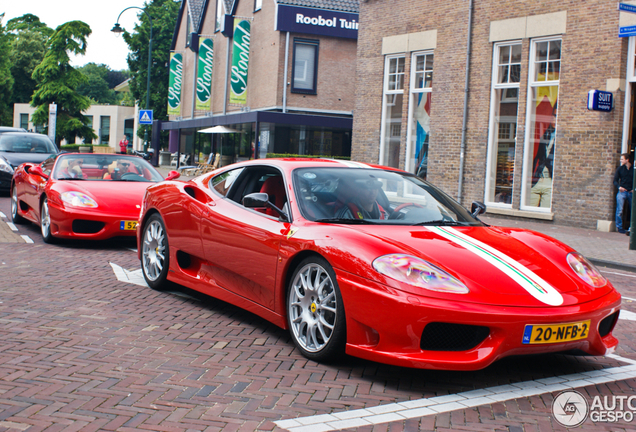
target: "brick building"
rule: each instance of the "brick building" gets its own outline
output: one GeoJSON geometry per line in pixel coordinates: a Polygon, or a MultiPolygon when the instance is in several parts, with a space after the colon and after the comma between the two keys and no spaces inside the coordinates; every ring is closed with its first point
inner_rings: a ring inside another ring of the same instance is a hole
{"type": "Polygon", "coordinates": [[[360,25],[357,59],[357,82],[351,159],[386,164],[419,173],[468,206],[473,199],[486,202],[489,213],[546,220],[571,225],[609,228],[615,210],[615,192],[612,180],[621,153],[633,150],[636,132],[632,132],[634,109],[624,101],[634,99],[635,37],[619,37],[619,27],[636,24],[636,14],[617,11],[617,1],[599,0],[544,1],[474,0],[420,2],[411,0],[363,0],[360,5],[360,25]],[[609,112],[588,110],[589,90],[611,91],[614,106],[609,112]]]}
{"type": "Polygon", "coordinates": [[[359,2],[350,0],[183,0],[172,44],[169,107],[170,120],[157,126],[170,132],[170,150],[193,155],[195,159],[210,152],[222,154],[224,163],[274,154],[320,155],[350,157],[354,97],[357,26],[359,2]],[[242,133],[206,135],[197,131],[216,125],[228,126],[242,133]]]}

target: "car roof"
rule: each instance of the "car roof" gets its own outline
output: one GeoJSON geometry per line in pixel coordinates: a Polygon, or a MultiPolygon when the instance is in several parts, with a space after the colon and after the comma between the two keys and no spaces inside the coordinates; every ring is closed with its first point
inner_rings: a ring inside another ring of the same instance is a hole
{"type": "Polygon", "coordinates": [[[341,159],[315,158],[268,158],[264,159],[256,159],[234,164],[237,166],[244,166],[268,164],[277,166],[285,171],[290,171],[299,168],[307,167],[324,168],[357,168],[380,169],[405,173],[405,171],[396,168],[379,165],[341,159]]]}
{"type": "Polygon", "coordinates": [[[15,132],[27,132],[25,129],[21,128],[14,127],[0,126],[0,133],[15,132]]]}

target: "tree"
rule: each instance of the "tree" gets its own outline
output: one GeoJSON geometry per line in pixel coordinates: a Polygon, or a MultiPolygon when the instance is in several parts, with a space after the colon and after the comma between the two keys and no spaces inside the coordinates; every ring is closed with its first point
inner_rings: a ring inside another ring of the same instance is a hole
{"type": "MultiPolygon", "coordinates": [[[[165,66],[169,61],[170,48],[180,5],[180,3],[173,0],[153,0],[147,3],[144,10],[151,17],[153,26],[153,34],[150,103],[150,107],[153,111],[154,118],[158,120],[167,120],[167,103],[169,70],[165,66]]],[[[149,18],[143,13],[139,13],[140,24],[136,25],[133,33],[124,32],[123,36],[131,52],[127,59],[131,75],[131,82],[130,87],[134,98],[139,101],[140,107],[145,108],[147,81],[148,59],[148,47],[150,32],[149,18]]],[[[139,128],[138,135],[143,138],[145,126],[139,128]]],[[[150,137],[150,128],[148,130],[150,137]]]]}
{"type": "Polygon", "coordinates": [[[110,70],[109,67],[103,64],[98,65],[94,63],[89,63],[84,66],[79,68],[79,70],[86,78],[85,82],[79,85],[77,88],[78,93],[89,98],[96,103],[103,104],[115,104],[118,102],[118,98],[114,90],[110,89],[106,79],[110,70]]]}
{"type": "Polygon", "coordinates": [[[86,54],[86,39],[91,33],[90,27],[82,21],[71,21],[57,27],[49,42],[49,47],[41,64],[34,69],[33,76],[37,85],[30,104],[36,108],[33,118],[34,124],[48,124],[48,108],[50,103],[57,103],[56,141],[58,145],[63,138],[72,143],[77,136],[90,140],[97,138],[89,124],[89,119],[81,113],[90,107],[90,99],[79,94],[75,89],[86,80],[82,73],[70,66],[69,52],[78,55],[86,54]]]}
{"type": "Polygon", "coordinates": [[[13,125],[12,119],[13,117],[12,106],[10,103],[14,81],[10,69],[10,54],[11,48],[10,41],[10,37],[2,23],[2,20],[5,14],[1,14],[0,17],[0,99],[0,125],[13,125]]]}
{"type": "Polygon", "coordinates": [[[11,73],[15,82],[11,103],[27,103],[31,100],[36,84],[32,76],[34,70],[42,61],[47,48],[48,39],[53,34],[54,30],[42,23],[37,16],[30,14],[26,14],[20,17],[7,21],[7,30],[10,31],[11,43],[11,73]]]}

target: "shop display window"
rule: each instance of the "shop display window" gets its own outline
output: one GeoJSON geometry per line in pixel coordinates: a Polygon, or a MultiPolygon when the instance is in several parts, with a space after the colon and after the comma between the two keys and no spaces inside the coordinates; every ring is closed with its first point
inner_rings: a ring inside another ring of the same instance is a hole
{"type": "Polygon", "coordinates": [[[400,139],[401,135],[403,102],[404,96],[405,56],[392,56],[386,58],[385,65],[385,74],[384,85],[382,125],[380,149],[380,163],[387,166],[395,167],[399,166],[400,139]]]}
{"type": "Polygon", "coordinates": [[[426,179],[427,173],[428,151],[430,135],[430,120],[432,96],[433,68],[434,56],[432,52],[426,53],[413,53],[411,63],[411,83],[409,109],[409,121],[407,143],[407,159],[406,170],[413,172],[421,178],[426,179]]]}

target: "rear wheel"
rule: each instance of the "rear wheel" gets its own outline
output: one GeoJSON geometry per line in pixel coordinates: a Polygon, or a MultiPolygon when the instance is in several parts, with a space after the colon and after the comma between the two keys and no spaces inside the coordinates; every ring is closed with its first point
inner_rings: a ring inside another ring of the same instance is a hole
{"type": "Polygon", "coordinates": [[[11,192],[11,214],[12,222],[16,224],[22,224],[26,222],[26,221],[23,217],[19,215],[18,210],[19,203],[18,203],[16,186],[14,185],[11,192]]]}
{"type": "Polygon", "coordinates": [[[327,261],[321,257],[309,257],[302,261],[295,271],[288,289],[287,306],[287,317],[291,335],[295,344],[304,356],[315,361],[333,361],[343,354],[346,341],[346,327],[344,306],[334,271],[327,261]]]}
{"type": "Polygon", "coordinates": [[[160,291],[170,288],[167,280],[167,276],[169,265],[169,247],[167,235],[164,223],[161,217],[157,214],[153,214],[146,222],[142,232],[141,245],[142,249],[141,258],[142,269],[144,277],[148,285],[153,289],[160,291]]]}
{"type": "Polygon", "coordinates": [[[55,237],[52,236],[51,231],[51,222],[49,209],[48,204],[48,199],[45,197],[42,202],[41,207],[40,216],[40,220],[41,232],[44,242],[50,244],[56,241],[55,237]]]}

